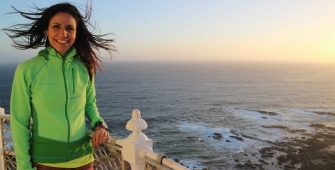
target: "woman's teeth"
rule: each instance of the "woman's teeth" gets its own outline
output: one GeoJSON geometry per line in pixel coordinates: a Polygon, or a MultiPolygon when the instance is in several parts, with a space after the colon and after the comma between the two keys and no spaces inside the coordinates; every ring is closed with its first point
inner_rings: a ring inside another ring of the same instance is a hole
{"type": "Polygon", "coordinates": [[[58,42],[64,44],[65,44],[69,41],[61,40],[55,40],[58,42]]]}

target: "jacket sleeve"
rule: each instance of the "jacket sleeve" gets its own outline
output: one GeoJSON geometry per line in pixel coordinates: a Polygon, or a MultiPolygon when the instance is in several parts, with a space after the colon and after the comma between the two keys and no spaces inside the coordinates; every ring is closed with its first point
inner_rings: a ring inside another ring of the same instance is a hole
{"type": "Polygon", "coordinates": [[[33,170],[31,160],[30,151],[30,120],[31,114],[30,97],[30,89],[28,80],[27,76],[26,76],[21,64],[17,68],[14,77],[12,88],[11,100],[10,105],[10,123],[14,145],[14,149],[16,154],[17,170],[33,170]]]}
{"type": "Polygon", "coordinates": [[[95,124],[100,121],[103,122],[105,121],[100,117],[96,103],[96,95],[94,81],[94,76],[91,83],[90,81],[89,83],[86,92],[86,100],[85,111],[86,115],[90,121],[92,128],[94,128],[95,124]]]}

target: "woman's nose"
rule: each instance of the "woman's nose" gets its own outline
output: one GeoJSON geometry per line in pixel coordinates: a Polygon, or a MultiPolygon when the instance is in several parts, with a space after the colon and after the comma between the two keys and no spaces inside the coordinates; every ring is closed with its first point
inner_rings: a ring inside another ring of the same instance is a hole
{"type": "Polygon", "coordinates": [[[64,37],[67,37],[68,35],[68,31],[67,33],[66,29],[63,29],[62,33],[64,37]]]}

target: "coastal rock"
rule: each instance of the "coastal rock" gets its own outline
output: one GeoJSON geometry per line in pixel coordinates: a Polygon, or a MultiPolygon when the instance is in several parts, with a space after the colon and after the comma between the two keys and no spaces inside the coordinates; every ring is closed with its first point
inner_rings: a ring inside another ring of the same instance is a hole
{"type": "Polygon", "coordinates": [[[274,152],[272,147],[265,147],[260,150],[258,151],[261,153],[261,157],[264,159],[271,158],[274,156],[274,152]]]}
{"type": "Polygon", "coordinates": [[[267,128],[277,128],[286,129],[289,127],[278,125],[263,125],[260,127],[267,128]]]}
{"type": "Polygon", "coordinates": [[[258,167],[252,163],[247,163],[249,162],[245,163],[246,166],[254,169],[258,167]]]}
{"type": "Polygon", "coordinates": [[[219,133],[214,133],[214,134],[213,138],[219,140],[223,138],[223,135],[219,133]]]}
{"type": "Polygon", "coordinates": [[[240,141],[241,141],[245,140],[241,137],[235,136],[231,136],[229,137],[234,138],[240,141]]]}
{"type": "Polygon", "coordinates": [[[320,128],[326,128],[326,126],[322,124],[312,124],[309,126],[313,127],[320,128]]]}
{"type": "Polygon", "coordinates": [[[244,167],[244,165],[240,163],[236,164],[236,167],[244,167]]]}
{"type": "Polygon", "coordinates": [[[335,127],[329,127],[323,124],[322,124],[314,123],[316,124],[312,124],[309,126],[322,129],[335,130],[335,127]]]}
{"type": "MultiPolygon", "coordinates": [[[[260,110],[253,110],[245,109],[246,111],[250,111],[257,112],[262,114],[266,114],[272,116],[274,116],[279,115],[275,112],[260,110]]],[[[234,109],[238,110],[241,108],[235,108],[234,109]]]]}
{"type": "MultiPolygon", "coordinates": [[[[286,138],[282,141],[277,141],[273,142],[271,147],[265,147],[259,150],[262,159],[258,161],[264,165],[271,165],[276,167],[280,167],[284,169],[335,169],[335,147],[331,147],[335,145],[335,134],[327,132],[319,131],[315,133],[308,133],[304,134],[303,138],[299,136],[296,137],[286,138]],[[296,166],[299,165],[299,167],[296,166]]],[[[313,126],[317,126],[324,127],[317,124],[313,126]]]]}
{"type": "Polygon", "coordinates": [[[265,161],[266,160],[261,159],[260,158],[259,162],[264,164],[266,165],[270,164],[265,161]]]}
{"type": "Polygon", "coordinates": [[[284,165],[285,170],[286,169],[293,168],[291,165],[284,165]]]}
{"type": "Polygon", "coordinates": [[[263,141],[263,140],[258,139],[257,136],[251,134],[241,133],[241,136],[245,138],[253,139],[263,141]]]}
{"type": "Polygon", "coordinates": [[[222,134],[218,133],[214,133],[215,136],[223,138],[221,137],[223,137],[222,134]]]}
{"type": "Polygon", "coordinates": [[[266,111],[258,110],[259,113],[263,114],[267,114],[272,116],[276,116],[278,114],[274,112],[266,111]]]}
{"type": "Polygon", "coordinates": [[[286,156],[284,155],[280,155],[282,156],[277,157],[278,165],[280,165],[287,161],[286,156]]]}
{"type": "Polygon", "coordinates": [[[189,140],[193,140],[191,141],[199,139],[197,136],[186,136],[185,138],[189,140]]]}
{"type": "Polygon", "coordinates": [[[288,132],[295,133],[301,132],[305,132],[308,130],[302,129],[287,129],[288,132]]]}
{"type": "Polygon", "coordinates": [[[335,138],[335,134],[327,133],[318,133],[320,134],[315,134],[315,136],[319,138],[323,138],[334,139],[335,138]]]}
{"type": "Polygon", "coordinates": [[[329,112],[318,111],[314,111],[315,114],[323,115],[327,115],[326,114],[331,116],[335,116],[335,113],[329,112]]]}

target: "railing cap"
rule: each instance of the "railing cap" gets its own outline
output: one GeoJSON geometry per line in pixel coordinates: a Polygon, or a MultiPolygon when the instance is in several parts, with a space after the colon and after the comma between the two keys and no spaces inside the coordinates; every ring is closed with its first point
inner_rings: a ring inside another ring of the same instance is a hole
{"type": "Polygon", "coordinates": [[[147,128],[147,124],[141,117],[140,111],[137,109],[136,109],[132,111],[132,119],[129,120],[126,125],[126,129],[130,131],[139,131],[143,130],[147,128]]]}

